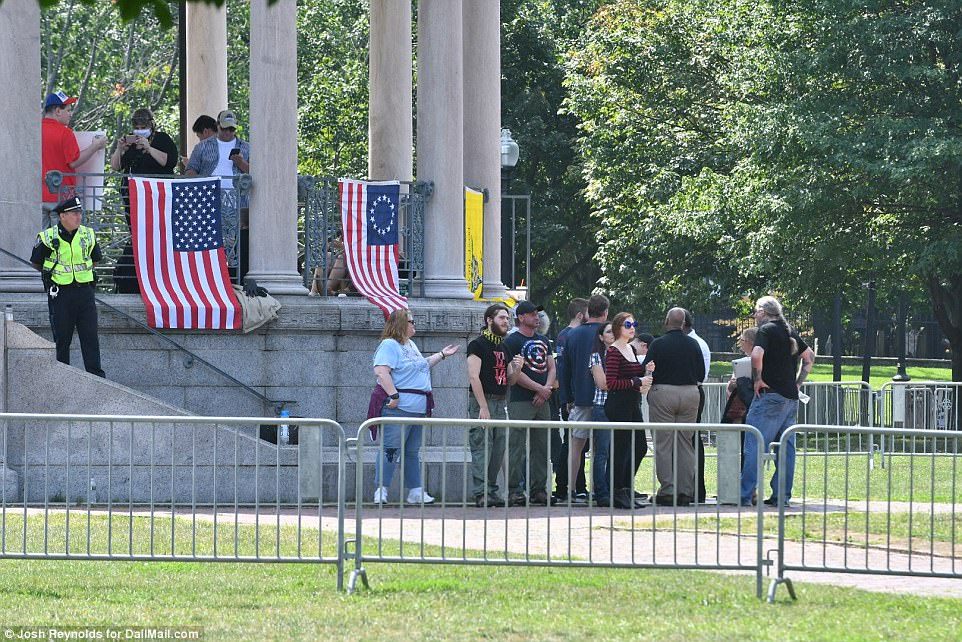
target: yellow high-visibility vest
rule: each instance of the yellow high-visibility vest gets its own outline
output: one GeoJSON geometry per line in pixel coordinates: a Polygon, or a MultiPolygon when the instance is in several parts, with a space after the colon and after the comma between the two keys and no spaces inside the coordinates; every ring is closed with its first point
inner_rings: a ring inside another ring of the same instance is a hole
{"type": "Polygon", "coordinates": [[[59,227],[55,226],[46,229],[38,234],[39,241],[53,251],[45,260],[42,267],[43,271],[50,271],[52,282],[58,285],[68,285],[72,283],[92,283],[94,279],[93,264],[91,257],[92,251],[96,241],[94,232],[90,227],[80,226],[77,230],[71,242],[67,242],[59,236],[59,227]]]}

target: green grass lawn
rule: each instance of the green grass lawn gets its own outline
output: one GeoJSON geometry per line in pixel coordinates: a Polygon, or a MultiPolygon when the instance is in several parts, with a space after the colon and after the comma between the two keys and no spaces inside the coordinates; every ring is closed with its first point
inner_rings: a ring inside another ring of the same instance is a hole
{"type": "MultiPolygon", "coordinates": [[[[943,454],[934,455],[917,454],[911,457],[899,455],[885,456],[885,468],[881,467],[882,457],[876,455],[874,469],[870,469],[868,455],[821,455],[797,456],[793,497],[814,500],[821,498],[882,501],[953,502],[962,503],[962,459],[943,454]]],[[[646,457],[640,465],[636,479],[636,490],[652,494],[657,488],[652,457],[646,457]]],[[[710,497],[717,493],[717,461],[714,448],[708,447],[706,451],[705,470],[706,491],[710,497]]],[[[770,465],[765,471],[765,482],[763,487],[767,497],[770,493],[769,481],[774,469],[770,465]]],[[[586,464],[586,475],[590,475],[590,460],[586,464]]]]}
{"type": "MultiPolygon", "coordinates": [[[[822,542],[863,546],[877,546],[900,551],[908,551],[910,534],[912,551],[927,552],[932,548],[935,554],[951,556],[962,552],[962,513],[948,514],[868,513],[856,510],[845,513],[804,514],[786,513],[785,538],[792,541],[822,542]]],[[[755,517],[748,513],[739,517],[698,517],[697,527],[700,532],[716,532],[743,536],[747,533],[754,533],[757,527],[755,517]]],[[[672,520],[664,519],[665,525],[674,524],[681,530],[694,530],[696,525],[692,517],[685,516],[672,520]]],[[[767,536],[777,537],[777,516],[770,512],[763,521],[763,530],[767,536]]],[[[636,528],[651,528],[651,521],[636,520],[636,528]]],[[[630,528],[630,520],[626,520],[618,527],[630,528]]],[[[661,519],[654,524],[661,526],[661,519]]]]}
{"type": "MultiPolygon", "coordinates": [[[[540,639],[776,640],[849,639],[954,640],[962,629],[962,600],[880,594],[796,582],[799,602],[790,602],[782,591],[779,602],[770,606],[755,598],[753,578],[693,571],[483,567],[377,564],[367,566],[373,589],[350,596],[335,592],[332,565],[4,560],[0,565],[0,595],[5,623],[20,626],[191,626],[204,628],[204,640],[365,639],[540,639]]],[[[253,554],[253,527],[242,526],[238,535],[240,554],[253,554]]],[[[296,550],[295,530],[281,529],[281,548],[296,550]]],[[[150,534],[146,519],[136,518],[133,527],[137,541],[150,534]]],[[[106,542],[104,517],[92,519],[95,540],[106,542]]],[[[175,533],[190,532],[190,521],[179,519],[175,533]]],[[[29,519],[28,534],[40,527],[39,518],[29,519]]],[[[158,519],[159,531],[169,531],[169,522],[158,519]]],[[[49,534],[54,545],[64,543],[49,534]]]]}
{"type": "MultiPolygon", "coordinates": [[[[951,381],[951,368],[907,367],[907,373],[914,381],[951,381]]],[[[877,391],[883,384],[891,382],[892,378],[897,372],[896,366],[872,366],[870,384],[877,391]]],[[[808,379],[809,381],[824,382],[833,382],[833,364],[816,363],[808,379]]],[[[726,361],[722,362],[711,362],[710,375],[714,378],[720,377],[725,378],[730,377],[732,370],[731,362],[726,361]]],[[[860,365],[843,365],[841,381],[861,381],[862,370],[860,365]]]]}

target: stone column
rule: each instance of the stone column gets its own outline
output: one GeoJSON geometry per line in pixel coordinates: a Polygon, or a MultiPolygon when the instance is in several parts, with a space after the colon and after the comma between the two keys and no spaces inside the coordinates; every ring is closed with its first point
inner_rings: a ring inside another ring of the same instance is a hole
{"type": "Polygon", "coordinates": [[[297,270],[297,79],[296,0],[278,0],[274,5],[260,1],[250,2],[250,85],[251,171],[253,182],[251,197],[250,240],[250,271],[248,275],[273,294],[307,294],[297,270]]]}
{"type": "Polygon", "coordinates": [[[371,0],[370,11],[369,68],[369,179],[412,181],[413,118],[411,5],[408,1],[388,0],[371,0]]]}
{"type": "MultiPolygon", "coordinates": [[[[0,151],[0,193],[0,247],[24,259],[28,259],[41,222],[41,128],[40,43],[40,12],[38,3],[30,0],[8,0],[0,4],[0,91],[0,151]]],[[[32,268],[0,253],[0,291],[43,291],[39,274],[32,268]]]]}
{"type": "MultiPolygon", "coordinates": [[[[216,118],[218,112],[228,108],[227,53],[227,16],[226,3],[221,7],[200,2],[188,2],[186,15],[187,63],[187,127],[191,126],[197,117],[206,114],[216,118]]],[[[196,137],[189,131],[186,137],[187,147],[181,154],[188,156],[196,141],[196,137]]]]}
{"type": "Polygon", "coordinates": [[[435,182],[433,196],[428,200],[425,215],[425,295],[436,298],[471,298],[464,275],[463,146],[462,0],[419,0],[418,13],[417,175],[418,180],[435,182]]]}
{"type": "Polygon", "coordinates": [[[473,0],[463,5],[464,93],[464,179],[466,184],[488,190],[488,199],[484,206],[483,281],[483,297],[498,298],[506,296],[506,289],[501,280],[501,219],[500,152],[501,79],[500,64],[500,9],[498,0],[473,0]]]}

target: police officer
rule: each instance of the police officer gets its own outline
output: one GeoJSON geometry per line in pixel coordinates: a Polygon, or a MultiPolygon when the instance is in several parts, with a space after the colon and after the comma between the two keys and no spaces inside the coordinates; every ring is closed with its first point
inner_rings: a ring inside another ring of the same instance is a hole
{"type": "Polygon", "coordinates": [[[94,266],[103,256],[92,229],[81,225],[82,208],[78,198],[70,198],[58,205],[54,210],[59,216],[59,224],[40,232],[31,256],[31,263],[41,271],[48,302],[58,362],[70,364],[70,348],[75,327],[79,336],[86,371],[101,377],[106,376],[102,370],[97,329],[97,311],[94,296],[94,266]]]}

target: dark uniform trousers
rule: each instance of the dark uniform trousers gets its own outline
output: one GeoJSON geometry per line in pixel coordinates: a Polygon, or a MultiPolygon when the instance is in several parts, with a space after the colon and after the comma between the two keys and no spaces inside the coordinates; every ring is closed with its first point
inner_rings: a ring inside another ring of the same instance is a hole
{"type": "Polygon", "coordinates": [[[89,373],[105,378],[105,373],[101,367],[99,340],[97,332],[98,318],[93,285],[70,286],[59,286],[59,294],[50,302],[51,320],[56,347],[57,360],[66,364],[70,364],[70,349],[75,328],[79,337],[85,369],[89,373]]]}

